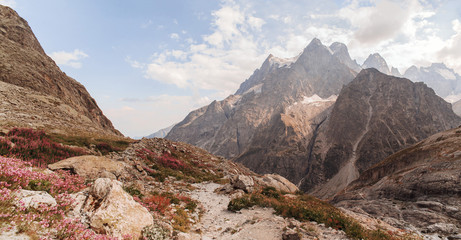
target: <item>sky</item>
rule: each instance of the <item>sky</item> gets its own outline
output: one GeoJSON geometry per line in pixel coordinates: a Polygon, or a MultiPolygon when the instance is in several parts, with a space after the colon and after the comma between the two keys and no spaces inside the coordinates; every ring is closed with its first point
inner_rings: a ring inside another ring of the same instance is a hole
{"type": "Polygon", "coordinates": [[[410,65],[427,66],[434,62],[442,62],[461,74],[461,1],[457,0],[279,0],[136,0],[129,1],[112,0],[0,0],[0,4],[12,7],[27,21],[47,54],[53,58],[62,71],[83,84],[115,127],[128,137],[142,137],[181,121],[190,111],[206,105],[215,100],[221,100],[233,93],[263,62],[269,54],[285,58],[297,56],[315,36],[326,45],[336,42],[342,42],[348,46],[351,57],[361,65],[369,55],[378,51],[386,60],[388,65],[396,67],[403,73],[410,65]]]}

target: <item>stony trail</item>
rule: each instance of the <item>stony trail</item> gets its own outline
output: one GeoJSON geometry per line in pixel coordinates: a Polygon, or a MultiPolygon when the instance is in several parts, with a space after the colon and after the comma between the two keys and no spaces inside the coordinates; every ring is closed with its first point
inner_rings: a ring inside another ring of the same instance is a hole
{"type": "Polygon", "coordinates": [[[213,191],[218,188],[223,186],[215,183],[201,183],[192,185],[197,188],[191,192],[191,197],[197,200],[201,203],[204,212],[199,222],[192,228],[189,239],[197,239],[206,240],[213,239],[236,240],[278,240],[282,239],[282,235],[290,225],[302,226],[306,229],[310,229],[312,231],[307,235],[303,233],[301,239],[348,239],[343,232],[324,227],[314,222],[301,223],[292,219],[285,219],[279,216],[275,215],[273,209],[256,207],[249,209],[244,209],[237,213],[228,211],[227,207],[230,200],[230,195],[218,194],[213,191]],[[202,234],[191,233],[195,231],[202,234]]]}

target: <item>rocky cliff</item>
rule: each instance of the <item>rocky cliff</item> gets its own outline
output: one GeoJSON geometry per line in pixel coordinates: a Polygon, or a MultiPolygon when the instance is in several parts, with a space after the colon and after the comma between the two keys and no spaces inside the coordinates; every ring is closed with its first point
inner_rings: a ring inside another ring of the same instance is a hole
{"type": "Polygon", "coordinates": [[[454,129],[436,134],[418,143],[396,153],[388,157],[368,170],[363,172],[357,180],[351,183],[345,191],[334,199],[336,205],[348,208],[377,217],[396,226],[405,226],[405,228],[415,228],[425,233],[438,235],[450,239],[459,239],[461,230],[461,190],[460,186],[461,176],[461,153],[460,149],[461,139],[461,128],[454,129]]]}
{"type": "Polygon", "coordinates": [[[50,127],[57,131],[74,132],[75,130],[96,132],[106,135],[121,135],[113,126],[110,120],[106,118],[94,100],[82,85],[62,72],[51,58],[47,56],[26,21],[19,16],[15,11],[7,7],[0,6],[0,80],[5,86],[2,90],[2,96],[9,104],[2,103],[2,113],[0,120],[3,126],[17,126],[50,127]],[[53,122],[53,117],[49,117],[51,108],[60,109],[56,117],[57,122],[53,122]],[[23,92],[21,101],[16,101],[14,91],[23,92]],[[16,89],[12,92],[5,91],[6,89],[16,89]],[[88,125],[93,125],[89,130],[88,125]],[[51,121],[45,123],[45,119],[51,121]]]}
{"type": "Polygon", "coordinates": [[[433,90],[422,83],[414,83],[407,79],[386,75],[374,69],[366,69],[361,71],[353,81],[342,89],[329,117],[321,127],[315,144],[311,164],[311,172],[304,178],[301,188],[323,198],[331,197],[358,177],[360,173],[397,151],[413,144],[435,133],[456,127],[461,123],[461,118],[454,114],[451,109],[451,105],[435,94],[433,90]],[[328,183],[320,184],[322,180],[328,183]]]}

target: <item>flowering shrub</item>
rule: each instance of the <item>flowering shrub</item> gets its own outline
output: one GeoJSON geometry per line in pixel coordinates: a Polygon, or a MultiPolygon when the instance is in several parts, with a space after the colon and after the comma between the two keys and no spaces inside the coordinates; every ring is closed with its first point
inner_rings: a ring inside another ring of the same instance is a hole
{"type": "Polygon", "coordinates": [[[35,234],[40,231],[42,239],[91,239],[104,240],[115,239],[104,235],[96,234],[95,232],[87,228],[76,219],[67,218],[66,215],[70,208],[72,203],[69,193],[77,192],[86,187],[82,178],[76,175],[72,175],[66,172],[61,172],[45,174],[41,171],[31,167],[31,163],[12,158],[0,157],[0,232],[12,229],[14,225],[19,232],[23,232],[35,238],[40,238],[35,234]],[[37,208],[26,208],[17,198],[17,193],[20,189],[39,190],[48,192],[54,197],[57,203],[55,206],[43,205],[37,208]]]}
{"type": "Polygon", "coordinates": [[[35,170],[31,167],[31,163],[25,162],[19,159],[0,157],[0,188],[5,187],[11,189],[16,189],[39,190],[48,192],[53,196],[64,193],[70,193],[77,192],[86,187],[83,179],[77,175],[73,175],[64,171],[60,171],[57,173],[46,174],[42,172],[35,170]]]}
{"type": "Polygon", "coordinates": [[[148,210],[153,211],[159,212],[160,214],[165,215],[166,211],[169,209],[170,203],[170,199],[166,197],[159,195],[153,195],[149,196],[143,197],[141,202],[148,210]]]}
{"type": "Polygon", "coordinates": [[[84,149],[80,148],[64,146],[53,141],[42,131],[30,129],[18,128],[14,128],[9,131],[7,135],[0,139],[0,155],[19,158],[25,161],[30,161],[35,166],[42,167],[46,167],[47,164],[54,163],[60,160],[75,156],[88,154],[84,149]]]}
{"type": "Polygon", "coordinates": [[[157,159],[157,162],[164,167],[166,167],[175,170],[185,170],[189,168],[184,162],[178,159],[173,158],[171,155],[165,152],[162,156],[157,159]]]}
{"type": "Polygon", "coordinates": [[[354,239],[391,240],[400,238],[392,235],[392,233],[387,233],[380,230],[371,231],[366,229],[353,219],[346,216],[339,210],[328,203],[320,200],[308,195],[299,195],[294,199],[284,197],[278,192],[272,189],[264,189],[266,190],[245,195],[239,198],[232,199],[229,203],[228,210],[233,211],[238,211],[242,209],[251,207],[256,205],[264,207],[269,207],[274,208],[276,214],[286,217],[291,217],[301,221],[313,221],[325,224],[325,226],[344,231],[348,237],[354,239]]]}

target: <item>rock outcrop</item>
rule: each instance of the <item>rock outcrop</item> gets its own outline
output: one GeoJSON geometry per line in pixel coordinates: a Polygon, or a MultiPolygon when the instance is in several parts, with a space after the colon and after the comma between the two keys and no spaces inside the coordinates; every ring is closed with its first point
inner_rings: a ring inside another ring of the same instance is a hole
{"type": "Polygon", "coordinates": [[[461,184],[461,153],[460,149],[461,139],[461,127],[450,130],[436,134],[420,142],[398,152],[388,157],[368,170],[363,172],[358,179],[350,184],[345,191],[335,197],[334,202],[338,205],[359,212],[366,213],[372,216],[377,217],[395,226],[413,227],[428,234],[434,234],[454,240],[461,232],[461,184]]]}
{"type": "Polygon", "coordinates": [[[67,133],[84,132],[90,132],[104,135],[121,136],[120,132],[115,129],[109,119],[107,119],[83,85],[79,83],[62,72],[51,58],[47,56],[26,21],[19,16],[15,11],[8,7],[0,6],[0,80],[2,84],[2,97],[7,103],[3,103],[0,118],[1,126],[10,128],[11,126],[45,128],[50,131],[58,131],[67,133]],[[22,93],[21,101],[13,97],[17,91],[22,93]],[[49,115],[54,114],[55,120],[49,115]],[[54,113],[49,111],[59,109],[54,113]],[[93,126],[88,129],[88,125],[93,126]]]}
{"type": "Polygon", "coordinates": [[[98,178],[106,178],[115,179],[122,174],[125,169],[125,163],[119,161],[115,161],[111,159],[101,156],[78,156],[62,160],[53,164],[49,164],[48,167],[51,170],[69,170],[74,173],[88,180],[94,180],[98,178]]]}
{"type": "Polygon", "coordinates": [[[266,174],[262,177],[257,179],[260,185],[267,187],[272,187],[276,189],[278,191],[289,193],[295,193],[299,191],[298,187],[289,181],[285,178],[279,175],[275,174],[266,174]]]}
{"type": "Polygon", "coordinates": [[[311,191],[314,195],[324,198],[328,198],[340,191],[359,176],[359,174],[386,157],[431,135],[458,126],[461,122],[461,118],[454,114],[450,105],[437,95],[423,83],[414,83],[407,79],[386,75],[374,69],[365,69],[360,72],[354,80],[341,91],[329,117],[319,129],[319,135],[315,144],[310,168],[311,172],[307,174],[301,185],[301,189],[311,191]],[[323,178],[326,184],[319,182],[323,178]]]}
{"type": "Polygon", "coordinates": [[[121,238],[127,235],[131,236],[133,239],[137,239],[141,236],[141,232],[143,228],[153,223],[153,218],[149,211],[140,204],[133,200],[133,197],[123,190],[121,182],[105,178],[98,178],[94,183],[90,189],[87,198],[84,199],[83,203],[76,203],[80,208],[73,211],[81,213],[83,219],[87,218],[89,224],[94,231],[116,237],[121,238]]]}

